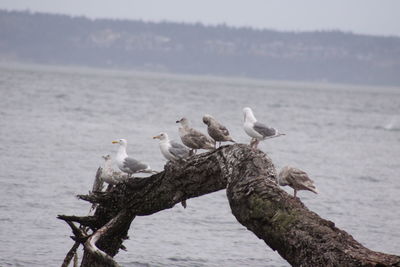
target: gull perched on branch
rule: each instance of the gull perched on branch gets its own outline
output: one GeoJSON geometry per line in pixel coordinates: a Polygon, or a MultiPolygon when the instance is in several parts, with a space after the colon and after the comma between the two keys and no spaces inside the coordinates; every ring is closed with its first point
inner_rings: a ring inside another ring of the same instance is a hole
{"type": "Polygon", "coordinates": [[[285,166],[280,172],[278,176],[278,181],[279,185],[283,186],[287,185],[293,188],[294,190],[294,197],[296,197],[296,194],[298,190],[306,190],[311,191],[317,194],[318,192],[314,184],[313,180],[310,179],[307,173],[299,169],[293,167],[287,166],[285,166]]]}
{"type": "Polygon", "coordinates": [[[214,149],[215,147],[215,141],[213,140],[209,137],[202,133],[197,130],[194,129],[189,126],[189,122],[185,117],[175,122],[179,123],[183,126],[179,128],[179,133],[183,144],[188,147],[192,149],[193,153],[196,153],[197,149],[214,149]]]}
{"type": "Polygon", "coordinates": [[[131,176],[135,173],[158,173],[154,171],[153,171],[148,164],[143,163],[133,158],[128,156],[126,151],[127,145],[127,140],[123,139],[119,139],[118,141],[112,141],[113,144],[119,144],[119,147],[116,156],[115,160],[120,170],[126,173],[130,176],[131,176]]]}
{"type": "Polygon", "coordinates": [[[168,134],[163,132],[158,135],[153,137],[153,139],[159,139],[159,145],[161,152],[166,159],[172,161],[176,161],[183,160],[189,156],[189,150],[183,145],[176,142],[172,140],[169,140],[168,134]]]}
{"type": "Polygon", "coordinates": [[[277,137],[286,134],[280,133],[279,133],[277,129],[270,127],[267,126],[257,121],[251,109],[252,108],[247,107],[243,109],[244,117],[244,130],[251,138],[252,136],[252,140],[250,143],[253,149],[256,149],[260,141],[263,140],[270,138],[277,137]]]}
{"type": "Polygon", "coordinates": [[[103,157],[105,161],[104,167],[102,170],[100,177],[103,181],[109,183],[107,184],[115,185],[128,179],[128,175],[119,171],[114,170],[112,167],[112,160],[110,155],[105,155],[101,157],[103,157]]]}
{"type": "Polygon", "coordinates": [[[207,114],[203,116],[203,122],[208,126],[207,129],[209,135],[217,142],[219,142],[219,147],[221,144],[221,142],[227,142],[225,141],[235,142],[232,137],[231,137],[227,128],[220,123],[214,118],[210,115],[207,114]]]}

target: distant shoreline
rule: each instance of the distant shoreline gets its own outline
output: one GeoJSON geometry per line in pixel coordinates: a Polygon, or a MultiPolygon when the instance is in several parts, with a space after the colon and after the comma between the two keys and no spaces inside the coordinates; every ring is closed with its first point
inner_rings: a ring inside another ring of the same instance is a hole
{"type": "Polygon", "coordinates": [[[42,64],[82,66],[111,69],[212,76],[233,77],[278,81],[299,81],[306,82],[384,86],[400,86],[400,38],[362,35],[337,31],[303,32],[283,32],[271,30],[258,30],[250,28],[237,28],[224,25],[210,26],[195,24],[164,22],[157,23],[140,21],[104,19],[93,19],[41,13],[6,11],[0,9],[0,37],[0,61],[28,62],[42,64]]]}
{"type": "Polygon", "coordinates": [[[127,76],[147,76],[150,78],[162,78],[178,80],[207,81],[207,82],[224,83],[231,82],[236,83],[241,83],[244,85],[250,85],[281,88],[286,89],[289,87],[293,89],[312,88],[319,90],[341,90],[339,89],[347,90],[362,91],[367,89],[372,90],[380,89],[384,88],[388,90],[400,90],[400,86],[388,86],[382,85],[378,86],[368,85],[361,85],[337,83],[316,81],[295,81],[273,80],[261,79],[245,77],[207,75],[193,74],[178,73],[154,71],[147,71],[131,69],[102,68],[98,67],[75,65],[58,65],[33,63],[15,62],[8,62],[0,61],[0,69],[7,69],[30,70],[51,72],[72,73],[78,73],[98,75],[127,76]]]}

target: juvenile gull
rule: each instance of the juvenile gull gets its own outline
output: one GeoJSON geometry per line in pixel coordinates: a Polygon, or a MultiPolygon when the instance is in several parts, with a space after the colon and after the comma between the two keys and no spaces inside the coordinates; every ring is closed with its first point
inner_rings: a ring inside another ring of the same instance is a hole
{"type": "Polygon", "coordinates": [[[214,149],[215,147],[215,142],[204,134],[190,127],[189,128],[189,123],[187,119],[185,117],[175,122],[177,123],[181,123],[182,127],[179,127],[179,131],[180,137],[184,145],[192,149],[194,154],[195,152],[196,154],[197,149],[214,149]]]}
{"type": "Polygon", "coordinates": [[[279,133],[277,129],[270,127],[267,126],[257,121],[251,109],[252,108],[247,107],[243,109],[244,117],[244,129],[247,134],[251,137],[252,137],[252,141],[250,143],[251,147],[255,149],[260,141],[263,140],[270,138],[277,137],[286,134],[280,133],[279,133]]]}
{"type": "Polygon", "coordinates": [[[109,184],[114,185],[115,185],[128,179],[128,175],[119,171],[114,170],[112,166],[112,160],[110,155],[104,155],[106,156],[101,156],[104,158],[105,162],[104,167],[102,170],[100,177],[103,181],[109,184]]]}
{"type": "Polygon", "coordinates": [[[307,173],[299,169],[293,167],[287,166],[285,166],[280,172],[278,176],[278,181],[279,185],[283,186],[287,185],[293,188],[294,190],[294,197],[296,197],[296,194],[298,190],[306,190],[311,191],[317,194],[318,192],[314,184],[313,180],[310,179],[307,173]]]}
{"type": "Polygon", "coordinates": [[[157,173],[151,169],[149,165],[141,162],[133,158],[128,156],[126,150],[127,144],[127,140],[123,139],[121,139],[117,141],[112,141],[113,144],[119,144],[119,148],[118,149],[115,160],[120,170],[126,173],[130,176],[131,176],[135,173],[157,173]]]}
{"type": "Polygon", "coordinates": [[[221,146],[221,142],[227,142],[225,141],[235,142],[232,137],[231,137],[227,128],[220,123],[214,118],[210,115],[207,114],[203,116],[203,122],[208,126],[207,129],[209,135],[217,142],[219,142],[219,146],[221,146]]]}
{"type": "Polygon", "coordinates": [[[177,161],[182,160],[188,157],[189,155],[189,150],[184,146],[172,140],[169,140],[168,134],[163,132],[158,135],[153,137],[153,139],[159,139],[159,145],[161,152],[166,159],[172,161],[177,161]]]}

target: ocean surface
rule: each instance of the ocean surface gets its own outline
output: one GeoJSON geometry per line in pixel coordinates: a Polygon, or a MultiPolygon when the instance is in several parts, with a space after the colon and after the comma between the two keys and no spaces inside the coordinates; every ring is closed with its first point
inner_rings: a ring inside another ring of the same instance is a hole
{"type": "MultiPolygon", "coordinates": [[[[77,194],[86,194],[91,188],[97,167],[103,163],[102,155],[116,153],[117,147],[110,141],[121,138],[128,139],[128,154],[150,164],[153,169],[162,170],[165,162],[153,137],[165,130],[174,140],[179,140],[176,121],[185,115],[195,128],[206,131],[201,119],[205,113],[212,114],[230,129],[232,136],[240,142],[248,143],[250,138],[242,130],[242,107],[250,106],[258,120],[279,129],[287,135],[262,142],[259,147],[270,156],[278,169],[286,165],[291,165],[307,171],[318,187],[320,195],[302,191],[298,194],[309,209],[332,221],[370,249],[400,255],[400,88],[351,86],[310,83],[277,82],[227,78],[169,75],[164,74],[69,68],[2,64],[0,70],[0,266],[59,266],[73,243],[69,226],[56,218],[57,214],[87,215],[90,205],[75,198],[77,194]]],[[[115,258],[123,266],[289,266],[289,264],[237,221],[231,213],[226,196],[225,190],[190,200],[186,210],[179,205],[151,216],[137,217],[133,222],[129,233],[130,239],[124,243],[128,251],[121,251],[115,258]]]]}

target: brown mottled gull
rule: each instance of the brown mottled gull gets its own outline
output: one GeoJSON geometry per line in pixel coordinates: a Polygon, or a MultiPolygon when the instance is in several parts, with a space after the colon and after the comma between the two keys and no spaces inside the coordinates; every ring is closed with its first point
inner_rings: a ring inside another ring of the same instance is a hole
{"type": "Polygon", "coordinates": [[[287,166],[285,166],[280,172],[278,176],[278,181],[279,185],[283,186],[287,185],[293,188],[294,190],[294,195],[296,198],[296,194],[298,190],[306,190],[311,191],[317,194],[318,192],[314,184],[313,180],[310,179],[307,173],[299,169],[293,167],[287,166]]]}
{"type": "Polygon", "coordinates": [[[203,116],[203,122],[208,126],[207,129],[209,135],[217,142],[219,142],[219,146],[221,146],[221,142],[227,142],[225,141],[235,142],[232,137],[231,137],[227,128],[220,123],[214,118],[210,115],[207,114],[203,116]]]}
{"type": "Polygon", "coordinates": [[[183,144],[188,147],[191,148],[194,153],[196,153],[197,149],[213,149],[215,148],[215,144],[214,140],[213,140],[204,134],[190,127],[189,128],[189,123],[187,119],[183,118],[175,122],[177,123],[181,123],[182,127],[179,127],[179,133],[183,144]]]}

